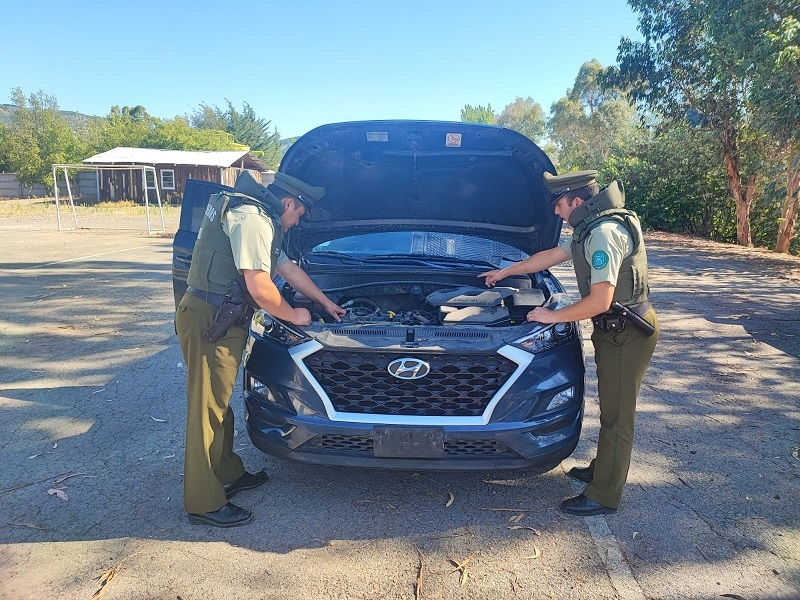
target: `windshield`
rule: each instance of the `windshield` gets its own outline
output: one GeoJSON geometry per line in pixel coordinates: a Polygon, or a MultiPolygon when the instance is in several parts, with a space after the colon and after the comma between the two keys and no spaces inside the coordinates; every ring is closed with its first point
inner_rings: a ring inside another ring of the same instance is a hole
{"type": "Polygon", "coordinates": [[[528,255],[518,249],[503,243],[470,236],[428,232],[379,232],[341,238],[320,244],[312,249],[312,254],[342,254],[353,258],[388,257],[392,256],[452,259],[484,263],[501,267],[524,259],[528,255]]]}

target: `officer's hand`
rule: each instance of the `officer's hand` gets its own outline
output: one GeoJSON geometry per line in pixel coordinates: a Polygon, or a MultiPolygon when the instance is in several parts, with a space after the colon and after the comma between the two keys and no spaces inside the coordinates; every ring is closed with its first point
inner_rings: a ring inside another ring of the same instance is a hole
{"type": "Polygon", "coordinates": [[[341,317],[346,314],[347,311],[332,301],[328,299],[323,303],[324,308],[329,315],[334,318],[336,322],[341,322],[341,317]]]}
{"type": "Polygon", "coordinates": [[[502,269],[494,269],[496,270],[487,271],[478,275],[477,277],[485,277],[485,283],[487,287],[494,287],[498,280],[503,279],[500,275],[502,269]]]}
{"type": "Polygon", "coordinates": [[[528,313],[526,318],[528,322],[536,322],[544,324],[556,323],[560,322],[559,318],[556,313],[557,311],[542,307],[536,307],[528,313]]]}
{"type": "Polygon", "coordinates": [[[311,321],[311,313],[307,309],[303,308],[293,308],[293,316],[290,322],[296,325],[303,326],[310,325],[311,321]]]}

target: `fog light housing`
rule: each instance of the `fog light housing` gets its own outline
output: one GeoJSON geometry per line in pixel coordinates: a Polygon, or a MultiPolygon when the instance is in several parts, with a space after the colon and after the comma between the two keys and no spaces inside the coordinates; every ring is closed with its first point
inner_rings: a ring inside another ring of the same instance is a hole
{"type": "Polygon", "coordinates": [[[576,391],[574,386],[565,389],[555,395],[549,403],[546,409],[547,411],[559,408],[571,402],[575,399],[576,391]]]}
{"type": "Polygon", "coordinates": [[[268,385],[253,376],[248,377],[249,384],[248,388],[252,393],[269,402],[277,404],[278,402],[268,385]]]}

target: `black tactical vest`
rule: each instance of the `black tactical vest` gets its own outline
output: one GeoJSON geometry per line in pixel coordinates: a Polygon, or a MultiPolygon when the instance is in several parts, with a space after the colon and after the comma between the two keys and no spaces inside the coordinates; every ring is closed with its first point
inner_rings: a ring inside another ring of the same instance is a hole
{"type": "Polygon", "coordinates": [[[626,305],[635,305],[648,299],[649,289],[647,260],[640,223],[635,213],[624,208],[624,190],[619,182],[615,181],[597,195],[591,198],[571,213],[569,220],[574,229],[571,244],[573,263],[579,290],[582,297],[588,296],[590,292],[592,267],[585,256],[584,247],[589,234],[596,227],[605,222],[617,222],[623,225],[630,234],[633,241],[633,250],[621,263],[613,300],[626,305]]]}
{"type": "Polygon", "coordinates": [[[280,219],[276,209],[281,203],[271,193],[267,192],[271,206],[243,194],[229,193],[219,193],[211,196],[204,215],[194,248],[187,280],[188,285],[200,290],[223,295],[227,293],[227,284],[229,280],[236,279],[244,291],[246,288],[244,277],[235,266],[230,240],[222,226],[222,220],[225,213],[232,208],[245,204],[257,207],[261,216],[272,220],[274,234],[271,250],[271,264],[275,265],[281,251],[283,236],[280,219]]]}

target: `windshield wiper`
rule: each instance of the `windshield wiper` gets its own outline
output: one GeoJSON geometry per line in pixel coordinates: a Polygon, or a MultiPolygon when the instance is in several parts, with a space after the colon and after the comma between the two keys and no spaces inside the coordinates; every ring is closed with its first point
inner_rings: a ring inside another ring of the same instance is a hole
{"type": "Polygon", "coordinates": [[[308,256],[319,257],[327,257],[339,259],[344,260],[351,262],[360,262],[361,259],[350,254],[332,251],[315,251],[308,254],[308,256]]]}
{"type": "Polygon", "coordinates": [[[443,263],[449,265],[467,265],[483,267],[494,269],[498,266],[486,260],[477,260],[448,256],[431,255],[409,254],[387,254],[385,255],[375,255],[361,258],[365,262],[379,262],[383,261],[390,262],[408,262],[440,267],[444,268],[443,263]]]}

